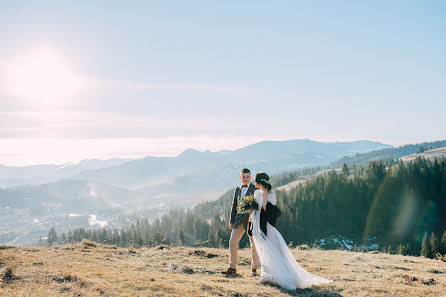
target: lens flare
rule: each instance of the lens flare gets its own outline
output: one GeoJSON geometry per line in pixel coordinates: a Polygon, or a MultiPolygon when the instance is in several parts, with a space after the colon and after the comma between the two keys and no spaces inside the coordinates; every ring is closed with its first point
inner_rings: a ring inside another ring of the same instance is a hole
{"type": "Polygon", "coordinates": [[[417,199],[414,193],[410,191],[405,191],[403,195],[400,196],[398,207],[397,207],[392,230],[392,234],[395,239],[402,239],[406,237],[412,230],[415,222],[415,218],[417,210],[417,199]]]}
{"type": "Polygon", "coordinates": [[[9,63],[7,71],[9,79],[8,89],[13,95],[31,102],[36,106],[51,106],[71,99],[77,93],[83,89],[84,83],[80,76],[76,75],[67,61],[48,49],[45,48],[20,57],[9,63]]]}
{"type": "Polygon", "coordinates": [[[417,192],[415,188],[410,187],[401,191],[393,189],[395,186],[391,181],[391,177],[386,176],[382,181],[375,194],[369,210],[363,235],[363,243],[366,243],[371,233],[377,230],[381,231],[386,229],[384,223],[392,222],[392,228],[384,233],[385,237],[389,235],[396,241],[411,239],[421,243],[425,231],[429,233],[434,229],[439,213],[439,207],[435,202],[430,200],[423,205],[423,200],[417,192]],[[394,193],[394,195],[389,195],[389,193],[394,193]]]}

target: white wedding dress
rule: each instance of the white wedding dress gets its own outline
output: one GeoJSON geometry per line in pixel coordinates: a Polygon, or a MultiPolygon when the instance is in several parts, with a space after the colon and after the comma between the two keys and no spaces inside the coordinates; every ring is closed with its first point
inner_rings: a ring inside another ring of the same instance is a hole
{"type": "MultiPolygon", "coordinates": [[[[260,211],[262,206],[263,194],[262,190],[255,190],[254,197],[259,205],[259,210],[254,210],[251,215],[251,221],[253,225],[253,229],[252,234],[261,265],[261,271],[259,283],[271,283],[276,284],[285,289],[294,290],[297,288],[307,288],[313,285],[331,282],[331,280],[315,275],[307,271],[300,266],[295,259],[279,231],[268,222],[267,225],[267,235],[264,234],[260,227],[260,211]]],[[[270,191],[268,198],[268,202],[275,205],[277,200],[274,192],[270,191]]]]}

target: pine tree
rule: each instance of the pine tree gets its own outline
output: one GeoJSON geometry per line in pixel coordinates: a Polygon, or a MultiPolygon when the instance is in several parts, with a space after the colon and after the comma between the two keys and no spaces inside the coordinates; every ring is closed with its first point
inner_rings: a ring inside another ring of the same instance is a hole
{"type": "Polygon", "coordinates": [[[407,242],[407,244],[399,244],[397,248],[396,253],[402,255],[408,255],[410,252],[410,246],[407,242]]]}
{"type": "Polygon", "coordinates": [[[183,229],[180,229],[178,232],[178,242],[181,244],[179,245],[184,245],[185,243],[185,238],[183,229]]]}
{"type": "Polygon", "coordinates": [[[68,236],[68,241],[69,243],[73,243],[73,236],[71,230],[72,229],[69,229],[68,236]]]}
{"type": "Polygon", "coordinates": [[[357,178],[359,177],[359,173],[356,165],[354,164],[352,168],[353,175],[356,179],[357,178]]]}
{"type": "Polygon", "coordinates": [[[429,243],[427,232],[425,232],[422,243],[421,254],[421,256],[423,256],[427,258],[431,258],[432,256],[431,257],[430,241],[429,243]]]}
{"type": "Polygon", "coordinates": [[[128,238],[125,230],[123,228],[121,231],[121,245],[122,247],[126,247],[128,244],[128,238]]]}
{"type": "Polygon", "coordinates": [[[432,258],[436,256],[436,255],[439,251],[439,242],[438,238],[433,231],[430,238],[430,245],[432,258]]]}
{"type": "Polygon", "coordinates": [[[147,231],[145,233],[145,244],[148,248],[148,246],[152,246],[152,241],[150,237],[150,234],[147,228],[147,231]]]}
{"type": "Polygon", "coordinates": [[[163,239],[163,234],[160,232],[156,232],[153,236],[153,241],[155,245],[158,245],[162,243],[163,239]]]}
{"type": "Polygon", "coordinates": [[[342,169],[342,175],[345,175],[343,176],[348,177],[350,175],[350,171],[346,163],[344,163],[342,169]]]}
{"type": "Polygon", "coordinates": [[[55,227],[52,227],[49,232],[48,234],[48,238],[47,242],[49,246],[50,245],[57,243],[57,234],[54,228],[55,227]]]}
{"type": "Polygon", "coordinates": [[[445,230],[442,237],[440,244],[439,252],[443,255],[446,255],[446,230],[445,230]]]}
{"type": "Polygon", "coordinates": [[[64,244],[66,243],[66,234],[64,233],[62,233],[61,238],[61,243],[64,244]]]}
{"type": "Polygon", "coordinates": [[[405,246],[405,254],[403,255],[410,255],[412,254],[411,249],[411,247],[409,243],[408,242],[405,246]]]}

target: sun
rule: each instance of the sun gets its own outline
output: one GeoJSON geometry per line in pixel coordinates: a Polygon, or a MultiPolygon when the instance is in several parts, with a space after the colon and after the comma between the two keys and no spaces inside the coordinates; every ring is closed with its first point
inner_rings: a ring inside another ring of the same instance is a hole
{"type": "Polygon", "coordinates": [[[42,49],[24,57],[19,58],[14,62],[9,65],[8,75],[10,79],[9,89],[14,95],[28,100],[41,105],[55,105],[72,100],[74,96],[82,90],[83,86],[83,82],[80,76],[75,74],[68,63],[48,49],[42,49]]]}

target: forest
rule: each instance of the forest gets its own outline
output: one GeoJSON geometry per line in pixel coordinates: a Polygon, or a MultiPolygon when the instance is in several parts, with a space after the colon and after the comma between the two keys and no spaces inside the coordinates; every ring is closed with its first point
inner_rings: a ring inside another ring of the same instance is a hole
{"type": "MultiPolygon", "coordinates": [[[[432,161],[419,157],[412,162],[397,161],[389,167],[383,160],[372,161],[366,166],[349,166],[344,163],[341,172],[331,170],[291,189],[290,191],[276,191],[278,205],[282,212],[277,227],[286,241],[292,245],[310,244],[332,235],[339,235],[353,239],[357,244],[354,249],[360,250],[364,248],[368,238],[377,237],[383,243],[379,248],[386,252],[434,257],[438,254],[446,254],[446,158],[432,161]]],[[[151,222],[146,218],[139,218],[127,229],[113,230],[104,228],[91,230],[81,228],[58,235],[53,228],[49,231],[47,244],[70,243],[80,241],[84,238],[102,243],[123,246],[154,246],[159,244],[219,247],[227,247],[231,232],[228,227],[229,214],[234,190],[229,190],[217,200],[202,203],[190,209],[174,209],[151,222]]],[[[286,183],[295,177],[314,174],[318,168],[291,173],[287,173],[274,177],[273,184],[277,186],[286,183]]],[[[243,248],[249,243],[245,234],[240,244],[243,248]]]]}

